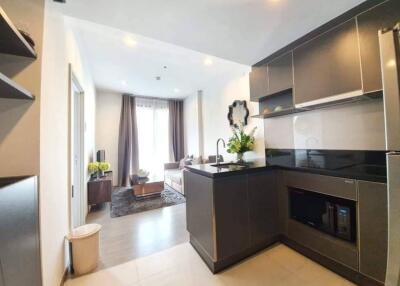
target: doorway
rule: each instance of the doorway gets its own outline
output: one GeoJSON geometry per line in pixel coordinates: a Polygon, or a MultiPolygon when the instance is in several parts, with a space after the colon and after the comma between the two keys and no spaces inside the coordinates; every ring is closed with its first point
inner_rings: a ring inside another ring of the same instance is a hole
{"type": "Polygon", "coordinates": [[[70,153],[70,187],[71,185],[70,194],[70,227],[75,228],[85,223],[83,204],[84,178],[84,92],[70,65],[69,69],[70,77],[70,90],[69,94],[70,114],[70,153]]]}

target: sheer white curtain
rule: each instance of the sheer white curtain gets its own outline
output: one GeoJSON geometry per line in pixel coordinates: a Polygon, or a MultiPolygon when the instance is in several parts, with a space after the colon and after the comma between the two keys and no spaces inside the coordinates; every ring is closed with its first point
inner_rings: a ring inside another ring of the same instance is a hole
{"type": "Polygon", "coordinates": [[[163,179],[164,163],[169,162],[169,116],[168,101],[148,98],[136,98],[136,109],[138,136],[139,158],[139,168],[144,169],[150,172],[150,178],[163,179]]]}

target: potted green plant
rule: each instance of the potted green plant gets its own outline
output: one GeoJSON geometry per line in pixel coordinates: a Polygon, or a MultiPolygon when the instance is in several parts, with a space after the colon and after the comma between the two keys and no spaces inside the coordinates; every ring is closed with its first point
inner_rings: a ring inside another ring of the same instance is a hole
{"type": "Polygon", "coordinates": [[[92,178],[93,178],[95,174],[98,174],[99,168],[99,163],[97,162],[90,162],[88,165],[88,170],[91,174],[92,178]]]}
{"type": "Polygon", "coordinates": [[[236,153],[237,155],[237,161],[239,162],[243,162],[243,157],[244,153],[248,151],[252,151],[254,148],[254,144],[255,140],[254,135],[256,128],[255,126],[248,135],[245,132],[242,124],[239,124],[237,128],[233,126],[231,127],[233,134],[233,136],[229,138],[228,144],[227,145],[228,147],[227,152],[230,153],[236,153]]]}
{"type": "Polygon", "coordinates": [[[106,162],[99,162],[98,165],[99,163],[99,167],[100,177],[103,177],[104,176],[104,172],[110,169],[111,166],[110,163],[106,162]]]}

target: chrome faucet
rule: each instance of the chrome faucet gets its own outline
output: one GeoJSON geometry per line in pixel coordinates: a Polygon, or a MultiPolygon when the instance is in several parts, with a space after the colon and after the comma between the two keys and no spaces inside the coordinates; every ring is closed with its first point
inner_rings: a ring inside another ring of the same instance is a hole
{"type": "Polygon", "coordinates": [[[226,147],[224,139],[220,138],[217,140],[217,145],[216,143],[217,147],[216,162],[217,166],[219,163],[219,142],[222,141],[224,149],[226,147]]]}

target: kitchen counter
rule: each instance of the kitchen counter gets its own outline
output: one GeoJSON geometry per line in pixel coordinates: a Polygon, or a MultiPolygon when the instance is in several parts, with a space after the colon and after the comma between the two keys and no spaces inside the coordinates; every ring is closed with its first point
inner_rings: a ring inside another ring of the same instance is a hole
{"type": "Polygon", "coordinates": [[[266,159],[257,159],[244,162],[242,166],[233,166],[229,168],[224,168],[213,166],[213,164],[190,165],[185,167],[190,171],[210,178],[215,178],[243,174],[247,174],[264,170],[275,169],[281,169],[298,171],[329,176],[377,182],[386,182],[386,176],[385,153],[382,151],[364,151],[306,150],[277,150],[268,149],[266,152],[266,159]]]}

